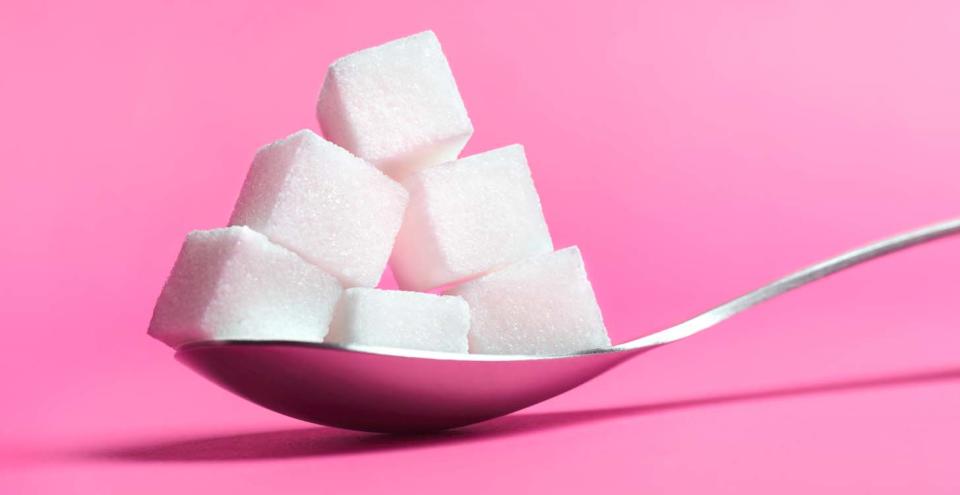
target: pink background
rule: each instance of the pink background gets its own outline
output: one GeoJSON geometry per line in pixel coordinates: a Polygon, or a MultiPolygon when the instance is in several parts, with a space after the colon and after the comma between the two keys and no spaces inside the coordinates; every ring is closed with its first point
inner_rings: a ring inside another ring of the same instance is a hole
{"type": "Polygon", "coordinates": [[[525,145],[557,245],[581,245],[614,341],[623,341],[666,326],[811,262],[879,237],[958,214],[960,170],[960,35],[958,2],[876,1],[577,2],[370,2],[4,2],[0,9],[0,154],[3,170],[0,186],[0,317],[4,338],[0,350],[0,493],[181,493],[203,489],[235,493],[335,493],[415,489],[422,493],[498,493],[510,490],[670,493],[958,493],[960,386],[959,242],[951,239],[880,261],[777,300],[687,341],[644,356],[567,395],[506,418],[459,431],[421,438],[392,438],[314,427],[256,407],[220,390],[173,360],[171,350],[144,335],[153,303],[186,231],[225,223],[255,148],[302,127],[316,128],[312,109],[327,64],[338,55],[425,29],[434,29],[444,45],[477,131],[467,154],[518,141],[525,145]]]}

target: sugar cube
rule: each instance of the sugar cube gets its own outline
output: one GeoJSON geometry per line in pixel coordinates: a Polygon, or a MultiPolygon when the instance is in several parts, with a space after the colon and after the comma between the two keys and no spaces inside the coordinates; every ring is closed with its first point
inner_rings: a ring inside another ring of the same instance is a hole
{"type": "Polygon", "coordinates": [[[326,341],[332,343],[364,345],[466,353],[468,349],[467,334],[470,322],[470,315],[467,303],[460,297],[413,292],[359,288],[346,289],[337,307],[326,341]]]}
{"type": "Polygon", "coordinates": [[[188,234],[176,262],[156,304],[148,333],[175,348],[194,341],[230,339],[247,340],[287,340],[320,342],[326,333],[342,288],[335,278],[286,249],[270,242],[265,236],[246,227],[229,227],[207,231],[195,231],[188,234]]]}
{"type": "Polygon", "coordinates": [[[230,220],[230,225],[246,225],[264,234],[274,242],[284,246],[339,278],[344,286],[373,286],[377,284],[388,260],[408,199],[408,194],[400,184],[390,179],[374,167],[309,130],[303,130],[258,150],[230,220]]]}
{"type": "Polygon", "coordinates": [[[486,354],[561,354],[608,347],[610,343],[592,287],[588,279],[579,249],[575,246],[554,252],[533,257],[449,290],[448,294],[463,296],[471,308],[471,328],[469,334],[470,353],[486,354]]]}
{"type": "Polygon", "coordinates": [[[410,200],[391,260],[391,265],[400,287],[409,290],[424,290],[478,276],[524,258],[554,250],[522,146],[513,145],[430,167],[408,177],[403,183],[410,192],[410,200]]]}
{"type": "Polygon", "coordinates": [[[473,129],[449,66],[436,36],[431,30],[348,55],[336,61],[329,68],[317,102],[317,117],[326,137],[375,165],[392,177],[399,179],[423,167],[455,159],[472,134],[473,129]]]}

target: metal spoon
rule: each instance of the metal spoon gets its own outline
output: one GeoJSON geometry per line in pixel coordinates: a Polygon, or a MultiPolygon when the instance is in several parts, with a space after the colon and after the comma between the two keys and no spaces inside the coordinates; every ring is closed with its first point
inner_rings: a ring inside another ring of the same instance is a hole
{"type": "Polygon", "coordinates": [[[557,356],[499,355],[471,355],[400,349],[271,341],[221,341],[190,344],[179,349],[176,355],[180,361],[221,386],[261,406],[298,419],[346,429],[391,433],[433,431],[463,426],[505,415],[568,391],[636,355],[695,334],[761,302],[831,274],[884,255],[944,237],[960,233],[960,218],[904,233],[849,252],[804,269],[662,331],[606,349],[557,356]]]}

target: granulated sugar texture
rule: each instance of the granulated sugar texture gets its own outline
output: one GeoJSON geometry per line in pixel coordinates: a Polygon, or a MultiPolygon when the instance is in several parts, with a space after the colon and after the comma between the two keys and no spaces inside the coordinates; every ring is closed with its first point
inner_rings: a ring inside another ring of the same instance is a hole
{"type": "Polygon", "coordinates": [[[340,279],[345,286],[376,286],[388,260],[407,202],[408,194],[404,188],[364,161],[308,130],[303,130],[263,148],[257,154],[249,171],[230,221],[230,225],[246,225],[263,233],[274,242],[289,248],[340,279]]]}
{"type": "Polygon", "coordinates": [[[372,163],[391,176],[400,179],[412,172],[427,166],[455,159],[472,134],[473,129],[446,58],[434,33],[428,31],[344,56],[329,67],[317,104],[317,116],[325,135],[331,140],[372,163]]]}
{"type": "Polygon", "coordinates": [[[169,278],[157,302],[149,329],[149,334],[173,347],[196,341],[211,340],[287,340],[320,342],[327,332],[335,305],[341,295],[341,287],[335,278],[288,250],[272,243],[264,236],[246,227],[231,227],[213,230],[192,232],[187,237],[169,278]]]}
{"type": "Polygon", "coordinates": [[[592,287],[588,279],[580,252],[576,246],[527,259],[499,271],[469,282],[450,290],[448,294],[462,296],[471,307],[470,352],[484,354],[563,354],[607,347],[610,343],[592,287]]]}
{"type": "Polygon", "coordinates": [[[434,33],[427,31],[343,56],[329,65],[315,109],[324,137],[306,128],[257,150],[226,228],[189,233],[156,305],[148,333],[173,347],[208,340],[279,340],[454,353],[556,355],[609,347],[610,341],[578,247],[555,250],[523,146],[515,144],[460,158],[459,154],[474,132],[449,64],[434,33]],[[400,290],[376,289],[389,260],[400,290]],[[447,288],[445,295],[422,292],[447,288]]]}
{"type": "Polygon", "coordinates": [[[467,334],[470,323],[470,312],[467,304],[461,297],[402,291],[359,288],[353,288],[346,291],[340,301],[327,340],[333,343],[405,348],[466,353],[468,349],[467,334]]]}

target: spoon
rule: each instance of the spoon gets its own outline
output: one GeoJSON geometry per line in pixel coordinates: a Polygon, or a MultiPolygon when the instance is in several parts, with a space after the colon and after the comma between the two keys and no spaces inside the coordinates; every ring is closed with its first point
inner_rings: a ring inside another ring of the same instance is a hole
{"type": "Polygon", "coordinates": [[[436,431],[477,423],[514,412],[568,391],[638,354],[693,335],[759,303],[854,265],[923,243],[960,233],[960,219],[954,219],[895,236],[848,252],[806,268],[664,330],[608,348],[555,356],[462,354],[379,347],[276,341],[214,341],[189,344],[178,349],[177,359],[219,385],[259,405],[294,418],[340,428],[376,432],[401,433],[436,431]]]}

